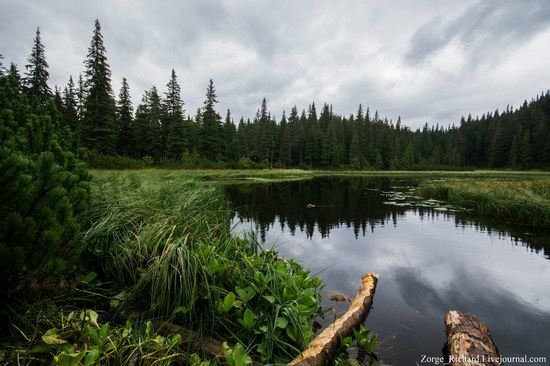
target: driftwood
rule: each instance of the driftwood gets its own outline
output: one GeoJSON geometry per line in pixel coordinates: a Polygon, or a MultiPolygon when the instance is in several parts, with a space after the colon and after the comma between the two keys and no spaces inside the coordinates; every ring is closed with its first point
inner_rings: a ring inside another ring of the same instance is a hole
{"type": "Polygon", "coordinates": [[[447,344],[449,356],[450,366],[501,366],[498,350],[492,339],[489,331],[486,325],[477,319],[474,315],[455,311],[449,311],[445,316],[444,320],[447,334],[447,344]]]}
{"type": "Polygon", "coordinates": [[[328,326],[316,337],[302,353],[286,366],[317,366],[326,365],[330,363],[340,345],[341,339],[352,334],[354,328],[359,327],[365,320],[372,306],[373,300],[378,278],[378,274],[372,273],[368,273],[362,276],[362,283],[355,298],[346,313],[328,326]]]}
{"type": "Polygon", "coordinates": [[[160,332],[164,334],[178,334],[182,337],[183,343],[188,345],[193,351],[198,353],[202,356],[209,358],[214,358],[222,356],[228,356],[228,354],[223,351],[222,343],[214,339],[200,335],[196,332],[170,322],[156,321],[155,323],[155,327],[159,328],[160,332]]]}

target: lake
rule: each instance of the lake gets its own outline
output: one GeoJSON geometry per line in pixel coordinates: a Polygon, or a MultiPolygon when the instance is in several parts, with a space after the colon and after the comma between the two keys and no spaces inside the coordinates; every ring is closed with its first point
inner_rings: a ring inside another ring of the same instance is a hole
{"type": "Polygon", "coordinates": [[[373,307],[365,325],[378,334],[380,341],[376,352],[381,364],[406,365],[421,364],[422,356],[441,357],[445,341],[444,314],[450,310],[459,310],[473,313],[488,326],[502,356],[546,356],[550,363],[550,240],[547,232],[536,232],[477,217],[439,204],[427,204],[414,197],[414,188],[420,179],[406,179],[367,177],[319,177],[308,180],[279,183],[227,185],[226,191],[234,212],[233,222],[236,232],[256,230],[258,240],[266,249],[275,248],[284,258],[293,258],[324,280],[323,300],[324,322],[329,322],[346,310],[349,303],[329,302],[329,294],[336,292],[354,298],[362,274],[372,271],[380,274],[373,307]],[[315,208],[307,208],[307,204],[315,204],[315,208]]]}

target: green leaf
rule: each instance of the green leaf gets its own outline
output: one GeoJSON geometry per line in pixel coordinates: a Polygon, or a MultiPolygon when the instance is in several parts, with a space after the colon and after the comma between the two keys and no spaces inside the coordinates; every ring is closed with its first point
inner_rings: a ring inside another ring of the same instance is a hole
{"type": "Polygon", "coordinates": [[[257,293],[255,289],[249,286],[245,288],[243,288],[236,286],[235,290],[240,298],[245,304],[254,297],[257,293]]]}
{"type": "Polygon", "coordinates": [[[55,328],[51,328],[53,329],[50,329],[41,337],[44,342],[45,343],[51,345],[58,345],[62,344],[67,343],[67,341],[58,337],[60,336],[57,333],[57,329],[55,328]]]}
{"type": "Polygon", "coordinates": [[[99,334],[100,339],[103,343],[107,337],[109,333],[110,328],[110,324],[108,323],[106,323],[102,326],[101,326],[99,334]]]}
{"type": "Polygon", "coordinates": [[[345,347],[347,347],[351,344],[353,340],[352,336],[347,336],[349,337],[344,337],[341,342],[341,345],[345,347]]]}
{"type": "Polygon", "coordinates": [[[94,366],[99,358],[99,350],[97,349],[91,349],[86,355],[84,361],[84,365],[87,366],[94,366]]]}
{"type": "Polygon", "coordinates": [[[86,353],[86,349],[82,351],[77,353],[67,353],[63,352],[58,355],[59,356],[54,356],[54,359],[59,366],[78,366],[81,360],[85,357],[86,353]]]}
{"type": "Polygon", "coordinates": [[[275,322],[275,326],[279,328],[284,329],[288,326],[288,321],[286,318],[282,317],[278,317],[275,322]]]}
{"type": "Polygon", "coordinates": [[[150,338],[152,336],[153,332],[153,325],[151,321],[149,320],[146,324],[146,335],[150,338]]]}
{"type": "Polygon", "coordinates": [[[247,355],[246,351],[243,346],[239,343],[234,347],[232,354],[231,352],[231,355],[232,365],[237,366],[245,366],[252,363],[252,359],[247,355]]]}
{"type": "Polygon", "coordinates": [[[100,340],[97,332],[94,328],[87,324],[85,329],[87,334],[88,334],[95,345],[100,346],[102,345],[102,340],[100,340]]]}
{"type": "Polygon", "coordinates": [[[243,326],[249,330],[253,329],[256,323],[255,317],[256,319],[256,317],[252,311],[248,308],[244,311],[243,319],[238,319],[238,320],[243,326]]]}
{"type": "Polygon", "coordinates": [[[95,311],[91,310],[86,310],[85,312],[81,312],[80,319],[84,321],[85,320],[89,322],[91,324],[97,327],[99,327],[97,320],[98,320],[98,315],[95,311]]]}
{"type": "Polygon", "coordinates": [[[126,299],[127,295],[127,291],[123,291],[113,297],[110,301],[110,306],[113,308],[118,307],[119,304],[126,299]]]}
{"type": "Polygon", "coordinates": [[[229,292],[226,296],[222,304],[222,308],[224,313],[228,313],[236,302],[235,295],[233,292],[229,292]]]}
{"type": "Polygon", "coordinates": [[[269,302],[272,304],[275,303],[276,299],[274,296],[270,295],[264,295],[263,297],[269,302]]]}

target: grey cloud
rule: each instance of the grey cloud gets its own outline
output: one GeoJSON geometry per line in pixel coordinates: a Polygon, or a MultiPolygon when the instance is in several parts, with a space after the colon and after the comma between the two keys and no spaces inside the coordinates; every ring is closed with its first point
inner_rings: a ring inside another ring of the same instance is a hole
{"type": "Polygon", "coordinates": [[[488,56],[497,57],[506,57],[508,53],[526,43],[539,32],[550,26],[550,3],[545,0],[527,0],[523,1],[507,0],[481,1],[469,8],[461,15],[445,21],[442,16],[437,16],[419,28],[412,37],[411,44],[405,56],[405,61],[412,65],[421,64],[454,40],[458,41],[469,58],[471,63],[476,63],[488,56]]]}
{"type": "Polygon", "coordinates": [[[40,26],[50,68],[51,85],[65,86],[70,74],[76,79],[82,70],[96,17],[100,20],[112,71],[113,89],[117,94],[122,77],[127,77],[135,105],[139,102],[144,91],[154,84],[163,93],[172,68],[176,69],[187,111],[191,115],[202,105],[208,80],[213,78],[218,94],[220,114],[230,108],[235,119],[253,117],[265,96],[272,114],[279,117],[295,105],[301,110],[314,101],[319,108],[325,102],[333,105],[335,112],[344,115],[354,113],[360,103],[395,121],[398,115],[413,127],[420,127],[424,122],[445,124],[458,121],[462,114],[474,114],[519,103],[550,86],[550,70],[547,66],[548,49],[527,49],[528,42],[542,37],[543,43],[550,34],[543,32],[548,25],[550,3],[543,0],[507,1],[444,0],[384,1],[282,0],[276,3],[266,0],[204,1],[176,0],[149,1],[139,0],[83,1],[57,0],[1,0],[0,5],[0,52],[4,57],[3,63],[15,62],[23,70],[30,50],[36,26],[40,26]],[[423,62],[443,49],[450,41],[461,44],[466,61],[461,70],[423,62]],[[492,60],[495,67],[483,73],[475,71],[481,60],[492,60]],[[505,72],[495,73],[499,66],[506,67],[505,72]]]}

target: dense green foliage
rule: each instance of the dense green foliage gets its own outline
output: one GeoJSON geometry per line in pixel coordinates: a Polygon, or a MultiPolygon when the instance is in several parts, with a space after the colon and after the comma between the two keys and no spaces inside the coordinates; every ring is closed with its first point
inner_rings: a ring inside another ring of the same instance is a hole
{"type": "Polygon", "coordinates": [[[98,173],[95,180],[91,217],[94,224],[86,235],[85,244],[93,255],[102,259],[92,261],[101,265],[95,270],[125,289],[120,306],[145,309],[150,316],[177,319],[178,323],[233,344],[240,343],[264,361],[288,360],[307,344],[314,334],[309,322],[320,307],[319,280],[311,276],[292,260],[280,260],[273,251],[261,251],[253,242],[232,236],[229,224],[229,211],[220,192],[214,187],[174,174],[151,173],[147,174],[98,173]]]}
{"type": "Polygon", "coordinates": [[[71,144],[70,133],[59,125],[61,117],[48,90],[44,88],[43,77],[47,77],[47,72],[35,71],[46,62],[41,52],[39,31],[33,49],[32,66],[24,89],[14,81],[19,80],[15,68],[11,68],[11,76],[0,76],[0,170],[2,174],[0,180],[0,210],[2,217],[0,225],[0,273],[3,280],[0,292],[4,296],[32,280],[46,280],[49,275],[63,272],[74,267],[80,251],[77,240],[84,218],[82,214],[87,208],[89,195],[88,174],[82,163],[67,149],[71,144]]]}
{"type": "Polygon", "coordinates": [[[27,356],[45,363],[52,359],[60,365],[63,358],[79,359],[74,364],[84,364],[88,358],[91,364],[120,364],[132,359],[142,363],[153,362],[169,365],[169,360],[182,364],[199,365],[200,359],[188,353],[178,335],[162,338],[155,333],[162,330],[147,322],[151,319],[170,320],[207,336],[222,340],[233,346],[229,358],[270,362],[285,362],[294,357],[313,337],[311,320],[320,310],[320,281],[305,271],[295,261],[279,259],[274,252],[261,250],[254,241],[234,237],[229,226],[229,211],[221,191],[215,187],[178,174],[101,172],[95,175],[92,185],[92,198],[89,218],[92,224],[80,243],[86,250],[81,262],[82,271],[93,271],[77,277],[68,285],[56,285],[40,303],[31,305],[13,324],[29,339],[34,331],[38,338],[31,342],[19,339],[7,348],[4,360],[27,356]],[[137,320],[130,323],[126,321],[130,316],[137,320]]]}
{"type": "Polygon", "coordinates": [[[507,222],[537,227],[548,227],[550,223],[550,180],[531,180],[527,181],[519,180],[508,181],[498,180],[475,180],[463,179],[432,182],[427,182],[420,185],[418,193],[426,197],[446,201],[452,204],[470,209],[479,214],[498,218],[507,222]]]}

